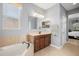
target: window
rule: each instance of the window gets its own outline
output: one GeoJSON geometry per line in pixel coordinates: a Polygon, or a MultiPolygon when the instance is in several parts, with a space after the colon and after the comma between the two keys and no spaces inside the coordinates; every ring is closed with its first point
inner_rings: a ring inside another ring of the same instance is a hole
{"type": "Polygon", "coordinates": [[[17,7],[17,5],[13,3],[6,3],[4,4],[3,5],[3,29],[6,30],[21,29],[20,28],[20,20],[21,10],[23,10],[19,7],[17,7]]]}

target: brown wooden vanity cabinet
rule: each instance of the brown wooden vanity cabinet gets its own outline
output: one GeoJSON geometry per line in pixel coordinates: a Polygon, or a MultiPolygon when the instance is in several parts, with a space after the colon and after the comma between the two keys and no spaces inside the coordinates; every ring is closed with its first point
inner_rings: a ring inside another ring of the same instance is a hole
{"type": "Polygon", "coordinates": [[[40,48],[39,47],[39,43],[40,43],[38,38],[36,37],[35,36],[34,45],[34,52],[38,51],[40,48]]]}
{"type": "Polygon", "coordinates": [[[51,34],[45,34],[43,35],[35,36],[34,39],[34,52],[35,52],[46,47],[50,45],[51,41],[51,34]]]}
{"type": "Polygon", "coordinates": [[[39,49],[45,48],[44,47],[44,36],[42,35],[43,36],[39,36],[39,49]]]}
{"type": "Polygon", "coordinates": [[[50,45],[51,41],[50,38],[51,40],[51,35],[49,34],[50,35],[45,35],[45,47],[50,45]]]}

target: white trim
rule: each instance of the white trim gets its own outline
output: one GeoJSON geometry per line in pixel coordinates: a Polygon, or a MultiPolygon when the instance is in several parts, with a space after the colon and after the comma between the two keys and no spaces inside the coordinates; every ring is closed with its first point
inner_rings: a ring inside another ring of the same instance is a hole
{"type": "Polygon", "coordinates": [[[64,47],[62,46],[58,46],[51,44],[49,45],[53,47],[54,47],[58,49],[60,49],[64,47]]]}

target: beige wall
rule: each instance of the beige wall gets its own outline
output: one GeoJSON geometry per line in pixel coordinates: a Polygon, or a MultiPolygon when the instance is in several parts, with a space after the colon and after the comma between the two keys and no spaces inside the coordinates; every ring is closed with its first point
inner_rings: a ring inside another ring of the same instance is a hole
{"type": "Polygon", "coordinates": [[[27,35],[19,35],[17,36],[10,36],[0,37],[0,47],[5,46],[12,44],[19,43],[17,42],[27,41],[26,36],[27,35]]]}

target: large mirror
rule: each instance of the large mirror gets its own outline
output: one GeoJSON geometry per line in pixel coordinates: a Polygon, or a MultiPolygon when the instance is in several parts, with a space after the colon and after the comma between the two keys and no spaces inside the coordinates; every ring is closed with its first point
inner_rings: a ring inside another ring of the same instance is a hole
{"type": "Polygon", "coordinates": [[[29,27],[29,31],[37,31],[41,30],[42,26],[42,23],[41,22],[44,18],[44,16],[38,13],[34,12],[31,16],[28,16],[28,21],[29,27]]]}
{"type": "Polygon", "coordinates": [[[38,28],[38,19],[35,17],[29,16],[28,19],[29,31],[33,30],[37,30],[38,28]]]}

